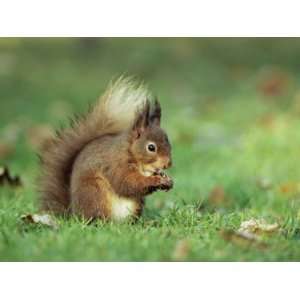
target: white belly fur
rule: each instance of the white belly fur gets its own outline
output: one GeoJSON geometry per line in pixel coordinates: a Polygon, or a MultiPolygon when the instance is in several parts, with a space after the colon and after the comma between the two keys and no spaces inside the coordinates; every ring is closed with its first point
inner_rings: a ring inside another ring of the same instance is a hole
{"type": "Polygon", "coordinates": [[[119,221],[123,220],[133,215],[134,215],[136,208],[136,203],[135,201],[131,199],[114,196],[112,200],[112,205],[111,209],[112,219],[119,221]]]}

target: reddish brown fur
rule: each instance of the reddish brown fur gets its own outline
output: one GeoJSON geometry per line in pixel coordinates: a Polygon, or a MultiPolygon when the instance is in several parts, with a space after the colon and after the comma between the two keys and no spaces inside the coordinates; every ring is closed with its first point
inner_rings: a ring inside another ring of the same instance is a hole
{"type": "Polygon", "coordinates": [[[168,189],[172,187],[172,182],[169,177],[160,175],[144,176],[141,170],[148,169],[152,170],[170,167],[171,161],[170,146],[166,136],[159,124],[161,111],[157,101],[152,109],[148,99],[137,113],[130,126],[124,128],[124,122],[113,119],[104,106],[99,105],[89,114],[84,118],[78,120],[72,128],[64,130],[41,155],[43,172],[40,181],[42,208],[57,213],[67,213],[71,212],[89,218],[97,218],[110,219],[113,213],[112,209],[114,203],[128,199],[134,210],[133,214],[137,216],[141,214],[144,203],[144,197],[158,189],[168,189]],[[145,148],[149,140],[157,145],[157,153],[148,153],[145,148]]]}
{"type": "Polygon", "coordinates": [[[108,194],[107,189],[109,189],[109,185],[104,178],[100,177],[102,176],[96,172],[91,170],[86,172],[87,173],[80,177],[80,185],[73,189],[71,196],[72,200],[71,205],[72,211],[87,218],[95,218],[99,217],[105,219],[110,216],[110,208],[108,204],[108,194]],[[84,202],[80,201],[83,198],[87,200],[84,202]],[[102,201],[98,201],[99,198],[102,201]]]}

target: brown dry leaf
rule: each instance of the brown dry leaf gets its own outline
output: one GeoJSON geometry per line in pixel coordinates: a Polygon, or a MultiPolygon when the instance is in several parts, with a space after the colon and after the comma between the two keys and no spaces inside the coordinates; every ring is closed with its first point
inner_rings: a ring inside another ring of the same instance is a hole
{"type": "Polygon", "coordinates": [[[28,214],[26,215],[22,215],[21,218],[24,221],[28,223],[45,225],[57,230],[58,229],[58,225],[56,221],[55,221],[53,217],[47,214],[40,215],[38,214],[28,214]]]}
{"type": "Polygon", "coordinates": [[[270,97],[278,96],[283,94],[287,89],[290,81],[289,75],[281,71],[277,71],[273,70],[274,71],[267,72],[266,74],[258,86],[258,90],[264,95],[270,97]]]}
{"type": "Polygon", "coordinates": [[[224,203],[225,199],[225,192],[223,187],[221,186],[215,186],[211,191],[209,196],[208,198],[209,202],[215,206],[219,206],[224,203]]]}
{"type": "Polygon", "coordinates": [[[189,240],[184,239],[177,241],[177,242],[174,249],[173,256],[172,254],[173,259],[178,260],[184,260],[187,256],[190,250],[190,245],[188,241],[189,240]]]}
{"type": "Polygon", "coordinates": [[[243,233],[261,234],[264,233],[273,233],[279,230],[279,226],[277,223],[269,224],[264,221],[265,220],[260,219],[260,220],[252,218],[252,219],[245,221],[242,222],[238,231],[238,232],[243,233]]]}
{"type": "Polygon", "coordinates": [[[14,148],[11,144],[2,142],[0,144],[0,159],[4,159],[8,157],[13,153],[15,149],[14,148]]]}
{"type": "Polygon", "coordinates": [[[7,185],[15,187],[21,186],[22,184],[19,176],[11,176],[8,168],[3,166],[0,166],[0,186],[7,185]]]}
{"type": "Polygon", "coordinates": [[[27,134],[27,139],[30,145],[36,150],[40,150],[48,145],[48,143],[52,140],[53,136],[54,136],[53,131],[48,125],[38,125],[32,127],[28,129],[27,134]]]}
{"type": "Polygon", "coordinates": [[[279,191],[283,194],[291,195],[295,195],[299,193],[300,191],[300,184],[297,182],[287,182],[279,186],[279,191]]]}
{"type": "Polygon", "coordinates": [[[267,246],[267,244],[261,241],[259,237],[257,235],[250,232],[243,232],[231,230],[221,230],[221,232],[220,233],[224,240],[229,241],[239,246],[244,247],[246,248],[250,246],[254,246],[260,249],[265,249],[267,246]]]}

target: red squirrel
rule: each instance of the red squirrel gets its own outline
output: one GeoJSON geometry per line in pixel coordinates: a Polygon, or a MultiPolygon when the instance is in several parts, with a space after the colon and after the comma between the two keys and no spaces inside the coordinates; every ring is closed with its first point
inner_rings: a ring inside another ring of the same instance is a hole
{"type": "Polygon", "coordinates": [[[42,172],[39,181],[41,206],[43,210],[65,215],[72,214],[80,216],[86,219],[96,219],[121,220],[130,217],[139,217],[143,210],[145,197],[157,190],[170,190],[173,186],[173,180],[162,171],[171,166],[171,146],[166,133],[160,126],[161,114],[160,102],[151,100],[149,92],[144,86],[136,83],[128,78],[121,78],[109,86],[100,99],[86,115],[75,120],[71,127],[61,130],[47,145],[40,155],[42,172]]]}

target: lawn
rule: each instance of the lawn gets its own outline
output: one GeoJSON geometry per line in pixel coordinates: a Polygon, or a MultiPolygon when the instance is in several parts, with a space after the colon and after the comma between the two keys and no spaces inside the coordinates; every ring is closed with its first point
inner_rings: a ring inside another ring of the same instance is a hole
{"type": "Polygon", "coordinates": [[[299,261],[300,255],[300,39],[101,39],[97,40],[67,39],[2,39],[0,43],[0,165],[6,165],[14,176],[20,176],[22,187],[15,187],[4,184],[0,185],[0,261],[259,261],[299,261]],[[20,216],[38,211],[38,197],[35,186],[39,168],[36,152],[41,141],[51,129],[68,125],[68,116],[86,110],[104,90],[108,82],[122,73],[134,75],[146,82],[161,102],[163,110],[163,126],[168,132],[173,148],[173,166],[169,173],[174,179],[174,189],[167,193],[160,192],[148,197],[144,215],[136,224],[97,222],[90,225],[75,217],[69,219],[57,218],[58,229],[24,222],[20,216]],[[277,224],[278,228],[270,233],[257,233],[254,240],[239,236],[237,232],[242,222],[252,219],[264,220],[268,224],[277,224]]]}

